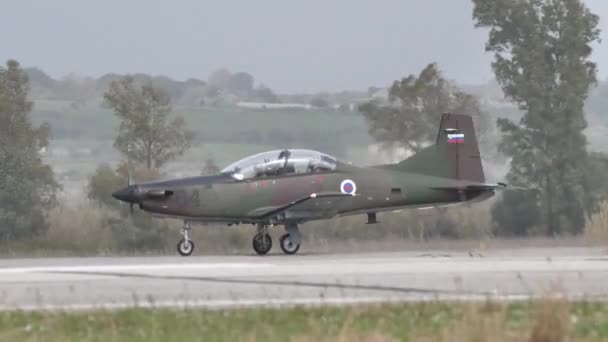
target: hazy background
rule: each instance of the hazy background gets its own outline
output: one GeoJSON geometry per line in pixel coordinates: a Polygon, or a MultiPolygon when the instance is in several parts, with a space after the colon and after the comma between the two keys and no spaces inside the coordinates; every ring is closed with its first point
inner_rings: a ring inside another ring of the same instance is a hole
{"type": "MultiPolygon", "coordinates": [[[[384,86],[400,75],[417,72],[430,61],[437,61],[449,78],[465,84],[485,83],[493,77],[490,67],[490,56],[484,53],[485,32],[473,28],[471,0],[370,0],[249,1],[245,0],[213,1],[188,0],[174,1],[141,0],[129,1],[111,0],[100,2],[72,0],[38,1],[1,1],[0,6],[3,14],[0,21],[3,45],[0,60],[15,58],[25,66],[36,66],[57,78],[72,73],[97,77],[108,72],[161,74],[178,79],[193,77],[204,79],[216,68],[225,67],[235,70],[245,70],[278,92],[309,92],[327,90],[364,89],[372,85],[384,86]]],[[[592,11],[601,16],[608,14],[608,2],[604,0],[586,0],[592,11]]],[[[608,47],[604,44],[596,48],[595,61],[608,60],[608,47]]],[[[599,79],[608,78],[608,68],[600,63],[599,79]]],[[[604,38],[608,31],[608,24],[605,20],[601,24],[604,38]]]]}

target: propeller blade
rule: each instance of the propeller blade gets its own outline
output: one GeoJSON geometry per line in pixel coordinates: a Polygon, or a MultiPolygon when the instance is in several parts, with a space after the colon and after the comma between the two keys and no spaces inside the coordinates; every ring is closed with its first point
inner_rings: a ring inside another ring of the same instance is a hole
{"type": "Polygon", "coordinates": [[[131,149],[131,144],[128,144],[127,149],[128,153],[127,154],[127,176],[128,186],[132,185],[132,176],[131,171],[132,173],[131,166],[131,161],[130,157],[131,149]]]}

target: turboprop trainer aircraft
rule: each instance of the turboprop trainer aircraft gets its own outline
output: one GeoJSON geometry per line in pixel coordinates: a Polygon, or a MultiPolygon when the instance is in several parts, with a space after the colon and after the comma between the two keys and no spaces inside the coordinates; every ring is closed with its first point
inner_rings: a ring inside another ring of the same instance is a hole
{"type": "Polygon", "coordinates": [[[490,197],[506,184],[486,184],[472,119],[471,116],[445,113],[442,117],[436,143],[397,164],[360,167],[341,162],[329,155],[317,151],[298,149],[277,150],[254,155],[231,164],[217,175],[160,181],[131,185],[114,193],[114,197],[122,201],[138,205],[143,210],[158,216],[183,219],[184,223],[177,249],[182,256],[189,256],[194,250],[194,243],[189,239],[190,222],[217,222],[231,224],[251,224],[257,226],[257,232],[253,238],[253,248],[258,255],[265,255],[271,250],[272,240],[267,228],[279,225],[285,227],[286,232],[280,239],[280,247],[285,254],[294,254],[299,250],[302,237],[298,226],[306,222],[346,215],[367,214],[368,224],[377,224],[376,213],[411,207],[433,207],[480,201],[490,197]]]}

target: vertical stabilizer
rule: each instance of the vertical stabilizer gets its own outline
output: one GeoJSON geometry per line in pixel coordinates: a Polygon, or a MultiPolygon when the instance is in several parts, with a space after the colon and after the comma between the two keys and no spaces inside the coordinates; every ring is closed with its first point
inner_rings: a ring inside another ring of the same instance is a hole
{"type": "Polygon", "coordinates": [[[468,115],[446,113],[442,116],[436,144],[428,147],[396,165],[398,169],[404,171],[451,179],[485,183],[485,178],[481,162],[481,158],[472,118],[468,115]]]}

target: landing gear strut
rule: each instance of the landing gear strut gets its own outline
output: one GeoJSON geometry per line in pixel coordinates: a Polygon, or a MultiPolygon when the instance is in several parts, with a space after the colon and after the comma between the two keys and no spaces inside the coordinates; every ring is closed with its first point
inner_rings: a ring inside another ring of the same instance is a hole
{"type": "Polygon", "coordinates": [[[280,239],[280,246],[283,252],[288,255],[292,255],[297,253],[300,247],[301,239],[301,234],[296,224],[290,224],[285,226],[287,233],[283,235],[280,239]]]}
{"type": "Polygon", "coordinates": [[[255,252],[259,255],[265,255],[271,250],[272,246],[272,240],[268,232],[268,226],[260,224],[257,228],[257,233],[254,237],[252,242],[252,246],[255,252]]]}
{"type": "Polygon", "coordinates": [[[180,255],[183,256],[190,256],[192,253],[195,247],[194,243],[189,239],[189,232],[191,227],[188,221],[184,221],[184,224],[180,232],[181,236],[182,234],[182,239],[178,242],[177,246],[177,250],[180,255]]]}

